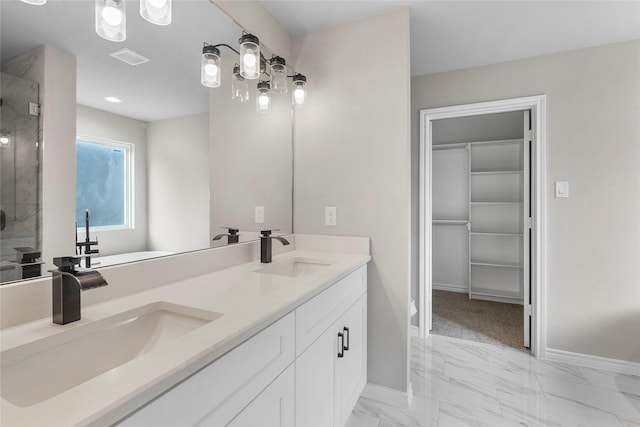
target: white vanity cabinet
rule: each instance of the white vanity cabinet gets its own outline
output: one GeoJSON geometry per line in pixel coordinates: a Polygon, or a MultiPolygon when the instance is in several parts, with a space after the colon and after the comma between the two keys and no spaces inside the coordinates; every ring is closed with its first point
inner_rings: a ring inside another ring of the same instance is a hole
{"type": "MultiPolygon", "coordinates": [[[[294,366],[290,365],[285,371],[264,390],[246,407],[229,422],[225,425],[232,427],[265,426],[282,427],[294,425],[294,366]]],[[[210,417],[199,425],[203,426],[218,427],[226,424],[215,417],[210,417]]]]}
{"type": "Polygon", "coordinates": [[[335,379],[337,387],[335,412],[338,417],[336,420],[339,426],[344,426],[366,384],[367,376],[366,356],[367,344],[366,328],[367,320],[367,298],[365,293],[337,322],[337,329],[343,333],[343,337],[337,341],[339,345],[342,340],[349,346],[343,350],[343,358],[336,358],[335,379]]]}
{"type": "Polygon", "coordinates": [[[366,265],[343,279],[338,284],[308,302],[296,311],[296,347],[299,352],[295,363],[296,377],[296,426],[344,426],[366,383],[367,309],[366,280],[366,265]],[[310,342],[306,347],[302,343],[310,342]]]}
{"type": "Polygon", "coordinates": [[[124,426],[327,426],[341,426],[345,424],[366,382],[366,352],[367,282],[365,265],[352,272],[284,317],[163,394],[120,422],[124,426]]]}
{"type": "MultiPolygon", "coordinates": [[[[294,361],[294,314],[290,313],[179,384],[123,420],[120,425],[125,426],[159,426],[228,425],[248,407],[261,392],[265,391],[263,402],[274,401],[265,396],[274,392],[278,394],[280,390],[269,389],[269,385],[294,361]]],[[[284,408],[289,410],[289,415],[283,413],[282,417],[293,419],[293,402],[284,408]]],[[[262,422],[255,425],[270,425],[272,424],[262,422]]],[[[290,381],[290,389],[293,390],[293,381],[290,381]]],[[[244,416],[249,417],[249,412],[244,416]]]]}

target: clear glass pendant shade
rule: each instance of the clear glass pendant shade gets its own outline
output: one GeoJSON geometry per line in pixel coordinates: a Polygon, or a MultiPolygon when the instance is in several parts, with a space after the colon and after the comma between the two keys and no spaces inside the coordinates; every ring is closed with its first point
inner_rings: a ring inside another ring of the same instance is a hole
{"type": "Polygon", "coordinates": [[[249,86],[247,80],[242,77],[239,70],[239,65],[234,66],[234,77],[232,81],[232,100],[239,102],[245,102],[249,100],[249,86]]]}
{"type": "Polygon", "coordinates": [[[203,49],[201,64],[201,84],[208,87],[219,87],[221,83],[220,53],[218,49],[207,44],[203,49]]]}
{"type": "Polygon", "coordinates": [[[286,73],[286,63],[284,58],[278,57],[273,57],[271,65],[271,92],[277,94],[285,94],[288,89],[288,79],[286,73]]]}
{"type": "Polygon", "coordinates": [[[240,40],[240,73],[243,78],[252,80],[260,77],[260,65],[261,67],[260,54],[259,39],[251,34],[244,34],[240,40]]]}
{"type": "Polygon", "coordinates": [[[296,74],[293,78],[293,82],[292,99],[293,104],[299,106],[303,105],[305,101],[307,96],[306,77],[300,74],[296,74]]]}
{"type": "Polygon", "coordinates": [[[157,25],[170,25],[172,18],[172,0],[140,0],[140,15],[147,21],[157,25]]]}
{"type": "Polygon", "coordinates": [[[124,0],[95,0],[95,30],[98,35],[103,38],[110,41],[120,42],[126,40],[126,21],[125,4],[124,0]]]}
{"type": "Polygon", "coordinates": [[[11,143],[11,133],[9,130],[5,129],[1,129],[0,132],[0,147],[4,148],[9,146],[11,143]]]}
{"type": "Polygon", "coordinates": [[[271,107],[270,86],[269,82],[263,81],[258,83],[258,93],[256,99],[256,110],[261,113],[266,113],[270,112],[271,107]]]}

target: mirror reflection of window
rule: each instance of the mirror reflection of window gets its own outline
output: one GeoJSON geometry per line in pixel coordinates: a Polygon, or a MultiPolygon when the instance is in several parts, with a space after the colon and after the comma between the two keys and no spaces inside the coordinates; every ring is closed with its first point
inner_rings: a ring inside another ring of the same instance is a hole
{"type": "Polygon", "coordinates": [[[88,208],[91,214],[91,226],[115,229],[132,228],[132,178],[132,165],[133,145],[120,142],[90,140],[89,138],[79,138],[76,142],[76,215],[77,227],[82,228],[85,224],[85,213],[88,208]]]}

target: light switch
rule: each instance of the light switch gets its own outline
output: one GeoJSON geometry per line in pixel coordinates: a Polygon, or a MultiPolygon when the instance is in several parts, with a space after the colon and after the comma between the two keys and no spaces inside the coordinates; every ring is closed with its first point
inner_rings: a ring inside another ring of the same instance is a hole
{"type": "Polygon", "coordinates": [[[255,223],[264,223],[264,207],[262,206],[256,206],[255,209],[255,223]]]}
{"type": "Polygon", "coordinates": [[[337,223],[337,212],[336,207],[325,207],[325,225],[330,226],[335,226],[337,223]]]}
{"type": "Polygon", "coordinates": [[[555,197],[558,198],[568,198],[569,196],[569,183],[567,182],[556,181],[555,184],[555,197]]]}

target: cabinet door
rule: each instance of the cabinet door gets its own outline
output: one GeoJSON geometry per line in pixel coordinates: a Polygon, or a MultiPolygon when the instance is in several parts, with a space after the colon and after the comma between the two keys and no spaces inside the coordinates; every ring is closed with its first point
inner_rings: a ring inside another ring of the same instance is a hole
{"type": "Polygon", "coordinates": [[[228,426],[237,427],[277,427],[294,426],[294,366],[291,365],[272,383],[264,390],[244,409],[228,424],[228,426]]]}
{"type": "Polygon", "coordinates": [[[334,327],[330,327],[296,359],[295,366],[296,398],[296,411],[295,415],[297,427],[305,427],[318,426],[325,427],[334,425],[334,367],[337,357],[337,334],[334,327]]]}
{"type": "Polygon", "coordinates": [[[337,321],[337,326],[344,336],[345,351],[344,356],[336,362],[336,377],[338,401],[336,403],[336,409],[337,413],[336,424],[343,426],[346,422],[358,399],[366,383],[367,377],[367,294],[365,294],[337,321]]]}

